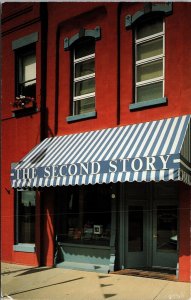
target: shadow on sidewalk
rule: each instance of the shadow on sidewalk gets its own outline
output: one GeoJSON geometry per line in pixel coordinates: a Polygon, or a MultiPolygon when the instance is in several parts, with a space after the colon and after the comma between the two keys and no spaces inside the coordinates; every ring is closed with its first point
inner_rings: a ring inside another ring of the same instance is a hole
{"type": "Polygon", "coordinates": [[[9,274],[21,272],[22,273],[14,276],[20,276],[29,274],[42,271],[47,270],[49,270],[53,268],[51,267],[36,267],[32,268],[34,267],[30,268],[32,267],[24,269],[10,270],[3,271],[2,270],[1,275],[7,275],[9,274]]]}
{"type": "Polygon", "coordinates": [[[39,272],[49,270],[53,268],[51,267],[37,267],[33,268],[29,268],[31,269],[23,270],[25,271],[15,276],[21,276],[30,274],[39,272]]]}
{"type": "Polygon", "coordinates": [[[61,282],[53,284],[47,285],[43,285],[45,286],[35,288],[22,291],[13,293],[10,293],[9,296],[12,296],[20,294],[25,293],[32,291],[34,291],[45,288],[58,285],[67,283],[78,280],[82,279],[85,277],[80,277],[78,278],[77,278],[61,282]]]}

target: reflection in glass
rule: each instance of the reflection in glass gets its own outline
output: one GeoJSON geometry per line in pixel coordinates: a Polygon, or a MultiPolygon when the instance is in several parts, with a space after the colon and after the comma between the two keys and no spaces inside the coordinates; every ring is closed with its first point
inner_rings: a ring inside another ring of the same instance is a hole
{"type": "Polygon", "coordinates": [[[33,191],[19,191],[17,195],[18,195],[17,199],[16,200],[16,206],[15,221],[16,227],[15,225],[16,231],[15,233],[16,237],[16,243],[35,243],[35,197],[36,193],[33,191]]]}
{"type": "Polygon", "coordinates": [[[154,84],[150,84],[143,86],[137,88],[137,100],[138,102],[151,100],[154,99],[161,98],[163,95],[163,81],[155,83],[154,84]]]}
{"type": "Polygon", "coordinates": [[[77,114],[81,114],[90,112],[94,110],[95,110],[95,97],[89,97],[91,98],[87,98],[80,101],[76,101],[75,104],[75,113],[77,114]]]}
{"type": "Polygon", "coordinates": [[[144,64],[137,67],[137,81],[139,82],[152,79],[159,77],[161,77],[163,74],[163,61],[162,59],[160,60],[144,64]]]}
{"type": "Polygon", "coordinates": [[[158,206],[157,213],[157,249],[158,251],[167,252],[176,252],[177,250],[177,207],[175,206],[158,206]]]}
{"type": "Polygon", "coordinates": [[[76,86],[75,91],[75,96],[79,96],[94,92],[95,92],[95,78],[91,78],[91,79],[84,80],[76,83],[75,88],[76,86]]]}
{"type": "Polygon", "coordinates": [[[89,59],[91,60],[84,61],[76,64],[75,67],[75,78],[81,77],[84,76],[91,74],[95,72],[95,59],[89,59]]]}
{"type": "Polygon", "coordinates": [[[137,60],[141,60],[150,58],[155,56],[160,55],[163,53],[163,39],[162,37],[160,38],[137,45],[137,60]]]}

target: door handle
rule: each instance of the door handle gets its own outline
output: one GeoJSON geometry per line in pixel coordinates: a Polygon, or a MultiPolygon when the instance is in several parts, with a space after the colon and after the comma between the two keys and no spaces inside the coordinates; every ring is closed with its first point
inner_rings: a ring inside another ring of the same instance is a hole
{"type": "Polygon", "coordinates": [[[155,234],[154,233],[153,238],[157,238],[158,236],[159,235],[155,234]]]}

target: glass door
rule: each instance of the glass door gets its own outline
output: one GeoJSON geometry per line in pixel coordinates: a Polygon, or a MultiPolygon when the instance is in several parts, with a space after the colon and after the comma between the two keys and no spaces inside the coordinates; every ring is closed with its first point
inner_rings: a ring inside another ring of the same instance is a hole
{"type": "Polygon", "coordinates": [[[146,222],[147,224],[146,218],[147,220],[146,215],[145,202],[143,201],[133,201],[132,203],[128,203],[125,220],[126,234],[125,264],[127,268],[136,267],[144,267],[146,264],[146,256],[147,258],[146,252],[147,248],[146,241],[146,222]]]}
{"type": "Polygon", "coordinates": [[[170,202],[169,200],[167,205],[161,202],[154,205],[153,216],[153,267],[176,268],[177,262],[177,253],[178,241],[177,234],[178,222],[177,205],[174,203],[169,204],[170,202]]]}

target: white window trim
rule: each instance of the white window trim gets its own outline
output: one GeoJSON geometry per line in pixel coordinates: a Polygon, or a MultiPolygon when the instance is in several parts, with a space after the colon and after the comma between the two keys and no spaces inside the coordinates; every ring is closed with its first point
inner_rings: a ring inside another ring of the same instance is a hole
{"type": "Polygon", "coordinates": [[[165,23],[163,18],[163,29],[161,32],[139,39],[137,39],[137,30],[135,33],[135,103],[138,103],[137,98],[137,91],[138,87],[144,86],[155,83],[162,82],[163,84],[162,98],[163,97],[164,97],[165,69],[165,23]],[[162,76],[153,78],[148,80],[142,81],[137,81],[137,67],[144,64],[160,60],[161,58],[163,61],[163,74],[162,76]],[[162,37],[163,39],[163,53],[159,55],[150,57],[146,59],[138,60],[137,59],[137,45],[139,45],[145,42],[151,41],[156,39],[162,37]]]}
{"type": "Polygon", "coordinates": [[[89,98],[92,97],[90,98],[95,97],[95,92],[92,93],[90,93],[79,96],[75,96],[73,100],[73,101],[77,101],[89,98]]]}
{"type": "Polygon", "coordinates": [[[153,79],[145,80],[146,81],[137,82],[137,85],[136,86],[138,87],[147,85],[159,82],[162,82],[164,78],[162,75],[161,77],[157,77],[153,79]]]}
{"type": "Polygon", "coordinates": [[[75,64],[78,63],[88,60],[95,58],[95,53],[85,56],[81,57],[77,59],[75,57],[75,52],[74,54],[74,62],[75,64]]]}
{"type": "Polygon", "coordinates": [[[84,81],[90,79],[95,78],[95,73],[93,73],[79,77],[74,78],[74,82],[76,83],[82,81],[84,81]]]}

